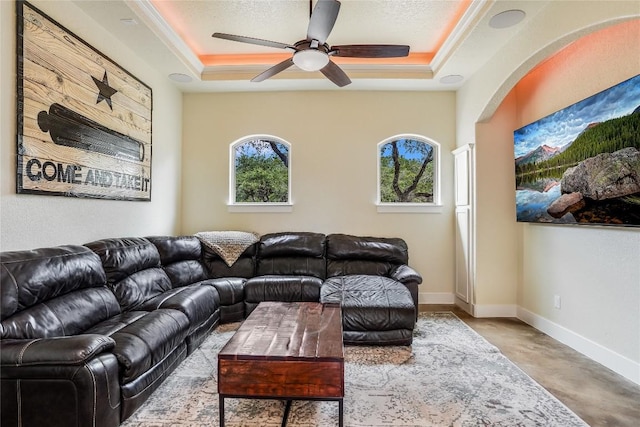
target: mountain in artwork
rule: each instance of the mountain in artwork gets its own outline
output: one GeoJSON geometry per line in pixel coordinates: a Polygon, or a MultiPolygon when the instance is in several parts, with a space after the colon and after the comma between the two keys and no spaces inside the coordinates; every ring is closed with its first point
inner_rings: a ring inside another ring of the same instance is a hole
{"type": "Polygon", "coordinates": [[[551,147],[545,144],[538,147],[526,154],[515,159],[516,165],[521,165],[534,163],[538,163],[549,159],[564,151],[565,147],[551,147]]]}

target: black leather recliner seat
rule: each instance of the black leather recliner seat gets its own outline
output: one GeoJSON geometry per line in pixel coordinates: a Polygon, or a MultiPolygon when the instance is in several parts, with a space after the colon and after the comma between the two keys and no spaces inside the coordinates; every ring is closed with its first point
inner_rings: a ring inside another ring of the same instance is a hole
{"type": "MultiPolygon", "coordinates": [[[[176,350],[170,355],[154,359],[155,351],[145,353],[143,347],[139,346],[139,357],[145,365],[140,371],[138,376],[129,377],[126,370],[122,382],[122,399],[123,405],[121,419],[125,420],[133,413],[177,366],[186,356],[192,352],[218,323],[219,317],[217,290],[208,286],[188,285],[175,287],[161,264],[160,252],[147,238],[114,238],[95,241],[85,245],[99,256],[107,278],[107,285],[116,297],[125,315],[132,311],[141,311],[154,313],[168,310],[172,313],[181,314],[185,320],[185,329],[182,338],[169,343],[152,343],[176,350]]],[[[161,336],[167,331],[172,331],[170,326],[156,321],[148,326],[161,336]]],[[[182,266],[184,275],[194,274],[187,256],[182,266]]],[[[185,248],[176,241],[175,253],[185,248]]],[[[174,280],[180,285],[180,274],[173,274],[174,280]]],[[[171,264],[171,254],[165,253],[167,261],[171,264]]],[[[180,273],[180,267],[176,267],[173,273],[180,273]]],[[[153,338],[153,333],[149,332],[149,339],[153,338]]]]}
{"type": "MultiPolygon", "coordinates": [[[[174,259],[168,248],[163,252],[168,266],[163,268],[158,248],[148,238],[114,238],[92,242],[85,245],[98,255],[106,272],[108,286],[113,292],[124,311],[137,310],[152,311],[163,308],[179,310],[189,319],[189,329],[186,339],[187,348],[190,354],[219,322],[219,297],[215,288],[208,286],[200,286],[199,282],[188,284],[182,281],[182,277],[200,279],[207,279],[203,269],[200,273],[188,257],[172,268],[171,263],[174,259]],[[165,268],[172,272],[176,287],[166,272],[165,268]]],[[[178,253],[186,247],[180,244],[180,239],[175,239],[176,246],[172,253],[178,253]]]]}
{"type": "Polygon", "coordinates": [[[257,244],[256,265],[256,271],[254,277],[248,279],[245,285],[245,301],[246,317],[250,314],[260,302],[267,301],[298,302],[318,302],[320,298],[320,290],[326,274],[325,245],[325,235],[319,233],[303,232],[265,234],[257,244]]]}
{"type": "Polygon", "coordinates": [[[0,254],[1,310],[2,351],[0,356],[2,379],[2,425],[39,426],[49,425],[118,426],[122,420],[132,413],[154,388],[153,384],[166,375],[186,356],[185,340],[190,323],[184,313],[171,309],[123,312],[115,296],[106,286],[106,276],[99,257],[84,246],[63,246],[29,251],[7,252],[0,254]]]}
{"type": "Polygon", "coordinates": [[[350,275],[346,276],[337,276],[327,279],[321,288],[321,302],[327,304],[337,304],[341,306],[343,321],[343,340],[345,345],[411,345],[416,320],[415,315],[416,311],[409,291],[405,286],[390,278],[382,276],[360,275],[350,275]]]}
{"type": "Polygon", "coordinates": [[[324,303],[336,303],[342,306],[344,344],[356,345],[410,345],[417,316],[418,296],[418,286],[422,280],[420,275],[408,265],[408,249],[404,240],[397,238],[362,237],[340,234],[330,234],[326,238],[327,256],[327,278],[322,286],[320,301],[324,303]]]}

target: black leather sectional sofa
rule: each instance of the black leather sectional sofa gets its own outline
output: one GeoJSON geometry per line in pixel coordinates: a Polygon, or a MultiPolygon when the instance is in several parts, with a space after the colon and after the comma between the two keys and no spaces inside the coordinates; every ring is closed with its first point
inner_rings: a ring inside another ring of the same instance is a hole
{"type": "Polygon", "coordinates": [[[0,253],[0,384],[2,426],[117,426],[134,412],[162,382],[207,336],[220,323],[243,320],[261,301],[315,301],[342,304],[344,344],[389,345],[410,345],[417,314],[419,274],[408,265],[408,247],[402,239],[364,237],[303,232],[265,234],[229,267],[216,253],[193,236],[165,236],[106,239],[82,245],[70,245],[32,250],[0,253]]]}

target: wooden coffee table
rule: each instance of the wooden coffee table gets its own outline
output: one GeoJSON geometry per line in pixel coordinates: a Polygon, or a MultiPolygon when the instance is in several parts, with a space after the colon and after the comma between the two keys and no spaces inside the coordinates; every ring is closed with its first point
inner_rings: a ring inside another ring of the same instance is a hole
{"type": "Polygon", "coordinates": [[[304,302],[285,303],[277,302],[262,302],[247,318],[218,355],[218,385],[220,416],[220,426],[224,427],[224,398],[282,399],[286,401],[282,425],[286,424],[292,400],[323,400],[339,402],[339,425],[343,427],[344,360],[341,311],[339,306],[304,302]]]}

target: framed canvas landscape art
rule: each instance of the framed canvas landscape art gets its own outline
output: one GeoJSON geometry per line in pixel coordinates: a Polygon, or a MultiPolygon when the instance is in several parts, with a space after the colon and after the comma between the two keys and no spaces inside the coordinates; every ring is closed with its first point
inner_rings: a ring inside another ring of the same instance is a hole
{"type": "Polygon", "coordinates": [[[625,81],[519,129],[514,132],[514,143],[516,182],[516,204],[517,222],[630,226],[640,226],[640,74],[625,81]]]}
{"type": "Polygon", "coordinates": [[[151,158],[152,90],[127,71],[27,2],[17,0],[17,193],[125,200],[151,200],[151,158]]]}

